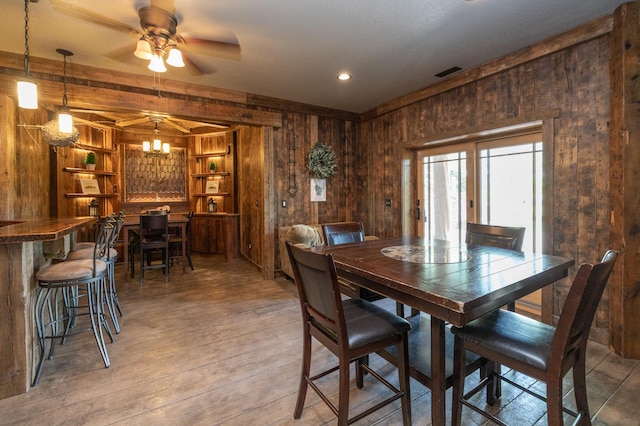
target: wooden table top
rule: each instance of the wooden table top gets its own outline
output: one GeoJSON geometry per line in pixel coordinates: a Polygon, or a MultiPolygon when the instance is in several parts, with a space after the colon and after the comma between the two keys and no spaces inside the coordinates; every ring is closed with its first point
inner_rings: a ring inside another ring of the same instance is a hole
{"type": "Polygon", "coordinates": [[[460,245],[438,240],[432,241],[411,237],[391,238],[318,249],[333,254],[338,274],[356,282],[366,288],[397,300],[455,325],[463,325],[474,319],[566,276],[568,269],[574,265],[574,260],[562,257],[536,253],[525,253],[489,247],[460,245]]]}
{"type": "Polygon", "coordinates": [[[20,220],[11,221],[7,226],[0,226],[0,243],[4,244],[11,243],[18,243],[32,241],[51,241],[56,240],[72,232],[97,222],[97,217],[89,216],[85,217],[55,218],[20,220]]]}

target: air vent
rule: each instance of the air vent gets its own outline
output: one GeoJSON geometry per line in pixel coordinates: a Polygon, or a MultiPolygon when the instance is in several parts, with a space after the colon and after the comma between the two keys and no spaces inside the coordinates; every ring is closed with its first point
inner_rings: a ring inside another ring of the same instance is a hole
{"type": "Polygon", "coordinates": [[[457,67],[459,66],[455,66],[434,75],[437,77],[442,78],[449,75],[459,71],[463,68],[457,67]]]}

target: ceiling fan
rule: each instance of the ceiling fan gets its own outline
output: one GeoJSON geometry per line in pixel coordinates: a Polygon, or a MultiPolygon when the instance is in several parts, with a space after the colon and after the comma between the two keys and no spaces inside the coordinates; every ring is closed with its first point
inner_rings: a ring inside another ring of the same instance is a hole
{"type": "Polygon", "coordinates": [[[54,9],[70,16],[98,25],[127,34],[138,39],[136,45],[119,49],[109,55],[115,59],[125,61],[133,55],[144,60],[149,60],[148,68],[155,72],[166,72],[165,63],[174,67],[187,67],[193,74],[205,74],[211,72],[196,64],[188,55],[193,54],[199,54],[235,60],[239,60],[241,50],[238,43],[212,40],[193,37],[177,33],[178,20],[172,5],[173,1],[151,0],[149,6],[141,7],[138,11],[140,22],[140,30],[131,26],[61,0],[51,0],[54,9]]]}

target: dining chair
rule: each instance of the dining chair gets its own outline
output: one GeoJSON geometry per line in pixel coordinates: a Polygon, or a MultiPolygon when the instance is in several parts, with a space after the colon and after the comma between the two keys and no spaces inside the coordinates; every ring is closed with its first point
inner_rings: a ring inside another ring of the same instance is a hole
{"type": "Polygon", "coordinates": [[[56,340],[60,339],[62,345],[68,337],[91,329],[106,368],[110,367],[110,363],[104,339],[105,331],[113,343],[113,337],[102,308],[108,304],[105,293],[108,279],[106,261],[100,260],[108,257],[108,242],[114,230],[114,225],[104,221],[99,224],[92,257],[75,260],[64,261],[47,266],[37,272],[38,292],[34,306],[34,314],[39,346],[39,359],[33,381],[33,387],[38,385],[44,365],[44,359],[53,359],[56,340]],[[77,325],[79,316],[89,316],[90,323],[87,328],[82,328],[77,325]],[[47,352],[47,341],[51,342],[47,352]]]}
{"type": "Polygon", "coordinates": [[[140,220],[139,239],[138,243],[140,256],[140,285],[143,285],[144,273],[145,270],[156,269],[160,268],[164,269],[165,282],[168,282],[169,272],[169,246],[168,223],[168,214],[152,214],[150,215],[140,215],[140,220]],[[154,263],[152,257],[152,252],[161,251],[161,263],[154,263]]]}
{"type": "Polygon", "coordinates": [[[466,230],[466,243],[473,245],[488,246],[501,248],[518,251],[522,250],[526,228],[522,227],[512,227],[481,224],[468,222],[466,230]]]}
{"type": "Polygon", "coordinates": [[[410,326],[407,321],[363,299],[357,298],[342,299],[332,255],[312,252],[287,242],[286,246],[292,265],[300,302],[303,320],[303,352],[301,375],[297,401],[294,413],[295,420],[301,417],[308,387],[312,388],[329,407],[338,418],[338,425],[346,425],[361,419],[387,404],[400,399],[402,407],[403,424],[411,425],[410,390],[409,381],[407,335],[410,326]],[[356,386],[362,389],[364,382],[363,376],[365,372],[377,379],[391,391],[392,395],[380,402],[349,418],[350,363],[355,361],[356,386]],[[399,354],[397,366],[399,377],[399,390],[362,361],[366,355],[383,350],[387,346],[395,346],[399,354]],[[312,346],[312,337],[322,344],[338,358],[338,365],[310,377],[312,346]],[[339,389],[337,407],[319,388],[315,381],[339,370],[339,389]]]}
{"type": "MultiPolygon", "coordinates": [[[[325,223],[321,225],[322,232],[325,245],[329,246],[334,246],[344,244],[361,242],[365,241],[364,226],[362,222],[337,222],[333,223],[325,223]]],[[[354,283],[339,276],[338,280],[342,293],[350,297],[362,298],[368,301],[376,301],[384,298],[382,295],[361,287],[354,283]]]]}
{"type": "MultiPolygon", "coordinates": [[[[171,265],[173,264],[173,260],[178,259],[182,259],[182,239],[181,228],[177,228],[176,232],[170,232],[169,237],[170,253],[169,257],[171,265]]],[[[185,228],[186,246],[185,250],[186,252],[186,259],[192,271],[194,269],[191,257],[190,237],[191,231],[191,223],[194,212],[190,211],[187,216],[188,221],[185,228]]]]}
{"type": "Polygon", "coordinates": [[[547,423],[551,425],[563,425],[563,411],[577,418],[575,423],[591,424],[587,398],[585,362],[587,341],[596,310],[618,255],[618,251],[608,250],[598,265],[582,264],[579,268],[567,296],[556,326],[552,326],[511,311],[500,309],[477,319],[460,328],[454,327],[450,330],[454,335],[454,368],[452,424],[461,425],[462,406],[468,407],[499,424],[505,424],[491,414],[469,402],[469,398],[493,381],[494,377],[487,377],[468,393],[464,392],[465,375],[463,369],[464,354],[469,351],[531,377],[546,384],[546,398],[532,390],[501,375],[499,370],[493,373],[496,378],[506,382],[546,402],[547,408],[547,423]],[[572,369],[577,413],[562,405],[563,394],[562,386],[563,378],[572,369]]]}

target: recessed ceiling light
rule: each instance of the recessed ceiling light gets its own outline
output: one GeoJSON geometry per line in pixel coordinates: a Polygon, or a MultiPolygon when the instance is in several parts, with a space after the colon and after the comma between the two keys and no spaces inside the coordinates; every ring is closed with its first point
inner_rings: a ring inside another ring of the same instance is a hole
{"type": "Polygon", "coordinates": [[[342,73],[337,76],[338,81],[339,80],[344,81],[351,79],[351,75],[347,73],[342,73]]]}

